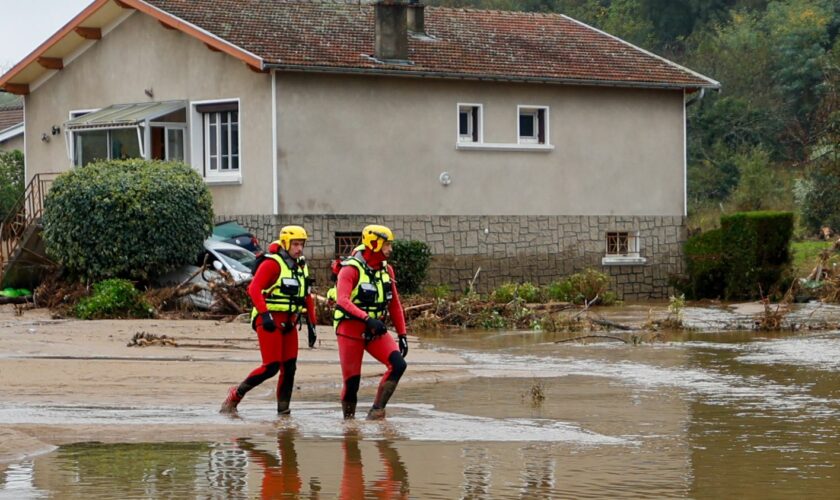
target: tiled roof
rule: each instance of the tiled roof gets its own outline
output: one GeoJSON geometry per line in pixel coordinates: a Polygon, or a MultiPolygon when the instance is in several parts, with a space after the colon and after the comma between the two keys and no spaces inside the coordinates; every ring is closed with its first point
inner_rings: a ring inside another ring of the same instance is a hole
{"type": "Polygon", "coordinates": [[[374,52],[374,10],[372,4],[298,0],[144,0],[149,4],[203,29],[261,58],[267,66],[303,69],[327,69],[482,78],[537,80],[630,86],[701,87],[719,87],[716,82],[563,15],[427,7],[425,16],[427,37],[409,37],[409,65],[382,64],[370,58],[374,52]]]}
{"type": "Polygon", "coordinates": [[[24,117],[23,109],[22,105],[11,105],[7,106],[0,106],[0,133],[10,128],[23,123],[24,117]]]}

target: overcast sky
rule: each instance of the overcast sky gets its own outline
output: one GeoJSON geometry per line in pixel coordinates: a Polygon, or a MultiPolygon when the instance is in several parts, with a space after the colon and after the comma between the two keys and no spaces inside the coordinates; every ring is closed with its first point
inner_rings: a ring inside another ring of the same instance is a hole
{"type": "Polygon", "coordinates": [[[5,70],[16,64],[92,2],[94,0],[0,0],[0,69],[5,70]]]}

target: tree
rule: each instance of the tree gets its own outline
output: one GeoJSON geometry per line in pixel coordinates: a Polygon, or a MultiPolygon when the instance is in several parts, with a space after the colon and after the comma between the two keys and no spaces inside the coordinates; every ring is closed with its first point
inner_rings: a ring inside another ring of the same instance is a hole
{"type": "Polygon", "coordinates": [[[25,187],[24,182],[24,154],[16,150],[9,152],[0,152],[0,221],[4,220],[10,213],[16,202],[23,196],[25,187]]]}

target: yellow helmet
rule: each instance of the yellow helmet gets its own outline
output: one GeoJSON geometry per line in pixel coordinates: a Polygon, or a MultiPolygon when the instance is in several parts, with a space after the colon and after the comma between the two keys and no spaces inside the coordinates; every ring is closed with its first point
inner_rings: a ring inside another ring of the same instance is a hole
{"type": "Polygon", "coordinates": [[[392,231],[388,227],[380,225],[367,225],[362,232],[362,242],[364,246],[374,252],[378,252],[381,251],[383,246],[386,241],[393,241],[394,239],[392,231]]]}
{"type": "Polygon", "coordinates": [[[292,240],[307,240],[308,236],[306,231],[303,227],[295,225],[290,225],[281,228],[278,241],[281,248],[287,251],[289,250],[292,240]]]}

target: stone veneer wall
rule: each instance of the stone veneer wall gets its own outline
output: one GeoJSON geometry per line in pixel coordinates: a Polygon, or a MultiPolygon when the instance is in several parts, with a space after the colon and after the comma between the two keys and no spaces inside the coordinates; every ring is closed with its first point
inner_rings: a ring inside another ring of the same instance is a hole
{"type": "Polygon", "coordinates": [[[365,225],[374,223],[389,226],[397,239],[425,240],[434,255],[427,282],[433,284],[448,284],[455,290],[464,290],[478,268],[482,268],[475,286],[479,292],[486,292],[507,281],[546,284],[589,267],[610,274],[613,288],[623,300],[663,299],[673,292],[668,283],[668,276],[683,272],[684,217],[678,216],[395,216],[327,215],[285,216],[246,215],[242,216],[217,216],[218,221],[234,219],[253,232],[264,246],[276,238],[280,227],[287,224],[304,225],[310,236],[305,253],[316,276],[316,287],[327,290],[329,281],[328,265],[335,252],[334,233],[360,231],[365,225]],[[640,253],[648,262],[640,265],[602,265],[601,260],[605,253],[607,231],[639,231],[640,253]]]}

